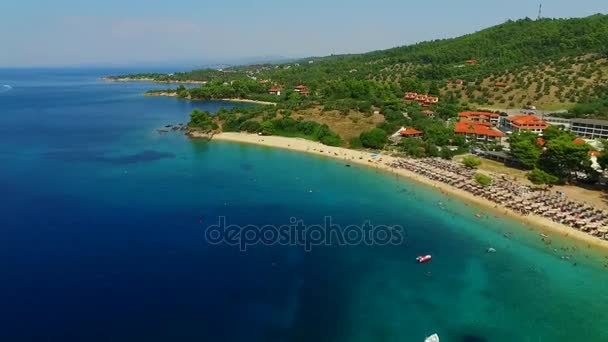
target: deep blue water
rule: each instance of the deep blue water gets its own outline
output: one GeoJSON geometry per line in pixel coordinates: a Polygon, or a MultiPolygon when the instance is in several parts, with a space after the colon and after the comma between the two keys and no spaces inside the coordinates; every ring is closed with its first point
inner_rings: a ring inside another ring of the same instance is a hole
{"type": "Polygon", "coordinates": [[[491,216],[479,221],[473,217],[478,210],[415,184],[364,168],[347,168],[338,161],[291,152],[229,143],[190,141],[179,133],[158,134],[155,130],[169,123],[186,122],[192,108],[214,111],[223,106],[244,105],[221,102],[190,102],[169,98],[141,96],[144,91],[166,85],[139,83],[106,83],[97,79],[116,70],[0,70],[0,85],[10,85],[11,89],[0,92],[0,330],[0,341],[420,341],[435,331],[448,341],[608,341],[608,274],[602,266],[604,256],[578,245],[578,250],[561,250],[574,244],[558,240],[550,249],[539,241],[538,234],[512,221],[491,216]],[[407,243],[396,246],[317,247],[310,253],[299,247],[257,245],[244,253],[231,246],[206,244],[204,230],[224,215],[231,224],[287,224],[292,216],[310,223],[321,223],[326,215],[342,226],[370,221],[377,224],[404,225],[407,243]],[[414,256],[433,252],[433,262],[421,266],[413,262],[414,256]],[[489,256],[484,250],[491,245],[499,251],[489,256]],[[573,254],[571,262],[559,259],[562,254],[573,254]],[[445,202],[446,210],[440,210],[437,201],[445,202]],[[504,238],[504,232],[514,233],[511,239],[504,238]]]}

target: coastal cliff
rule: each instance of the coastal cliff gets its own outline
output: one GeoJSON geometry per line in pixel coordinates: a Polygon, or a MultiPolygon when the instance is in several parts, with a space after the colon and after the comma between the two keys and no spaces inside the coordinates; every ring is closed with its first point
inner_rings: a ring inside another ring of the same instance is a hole
{"type": "Polygon", "coordinates": [[[207,132],[195,129],[190,129],[185,133],[188,137],[193,139],[209,141],[213,139],[215,132],[211,131],[207,132]]]}

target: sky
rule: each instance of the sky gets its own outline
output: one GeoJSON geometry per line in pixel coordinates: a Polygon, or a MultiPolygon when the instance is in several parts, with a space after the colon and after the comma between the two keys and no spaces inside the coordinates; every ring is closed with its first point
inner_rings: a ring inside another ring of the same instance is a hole
{"type": "MultiPolygon", "coordinates": [[[[1,0],[0,5],[0,67],[63,66],[80,66],[84,65],[113,66],[200,64],[239,61],[247,58],[270,57],[302,57],[364,52],[404,45],[427,40],[453,37],[472,32],[513,19],[537,16],[539,0],[309,0],[301,1],[279,0],[100,0],[1,0]]],[[[608,13],[608,0],[543,0],[543,17],[582,17],[598,13],[608,13]]]]}

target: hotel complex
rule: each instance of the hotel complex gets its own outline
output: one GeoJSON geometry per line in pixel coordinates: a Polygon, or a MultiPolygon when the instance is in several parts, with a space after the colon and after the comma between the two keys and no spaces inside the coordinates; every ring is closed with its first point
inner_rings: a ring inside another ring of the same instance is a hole
{"type": "Polygon", "coordinates": [[[550,124],[536,116],[532,115],[515,115],[504,118],[503,122],[503,126],[513,132],[527,131],[535,133],[542,133],[550,124]]]}

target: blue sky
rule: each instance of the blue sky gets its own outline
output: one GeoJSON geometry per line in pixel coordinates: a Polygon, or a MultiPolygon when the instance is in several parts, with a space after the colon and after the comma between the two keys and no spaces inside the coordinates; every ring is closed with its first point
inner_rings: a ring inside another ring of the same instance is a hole
{"type": "MultiPolygon", "coordinates": [[[[262,56],[300,57],[338,53],[354,53],[386,48],[432,39],[452,37],[468,33],[512,19],[535,17],[538,7],[537,0],[335,0],[309,0],[301,1],[279,0],[223,0],[219,1],[195,0],[2,0],[0,4],[0,66],[124,65],[198,63],[262,56]]],[[[543,13],[545,17],[580,17],[598,13],[608,13],[608,0],[543,0],[543,13]]]]}

